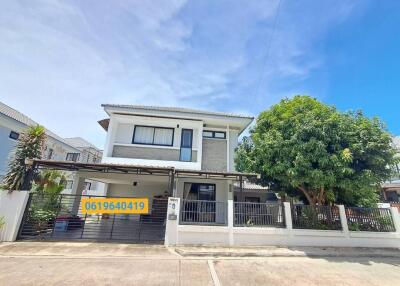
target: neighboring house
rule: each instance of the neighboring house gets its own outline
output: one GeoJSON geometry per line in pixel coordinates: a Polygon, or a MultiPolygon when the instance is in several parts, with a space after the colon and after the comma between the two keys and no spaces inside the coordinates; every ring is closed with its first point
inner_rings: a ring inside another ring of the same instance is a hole
{"type": "MultiPolygon", "coordinates": [[[[75,148],[79,150],[79,154],[70,154],[66,160],[70,161],[86,163],[97,163],[101,162],[102,155],[102,151],[92,144],[84,139],[80,137],[74,137],[72,138],[64,138],[65,141],[75,148]]],[[[93,180],[86,180],[84,188],[83,194],[90,195],[103,195],[104,184],[98,182],[93,180]]],[[[67,177],[67,181],[66,188],[63,193],[70,193],[72,188],[73,182],[73,174],[69,173],[67,177]]]]}
{"type": "MultiPolygon", "coordinates": [[[[400,202],[400,166],[397,166],[397,175],[396,175],[389,181],[384,183],[382,187],[382,198],[384,201],[391,202],[400,202]]],[[[399,151],[399,157],[400,155],[400,136],[398,136],[393,139],[395,146],[399,151]]]]}
{"type": "Polygon", "coordinates": [[[277,195],[267,187],[263,187],[263,186],[252,183],[248,181],[244,181],[241,187],[239,182],[234,183],[234,201],[236,202],[241,201],[239,202],[260,203],[277,203],[279,200],[277,195]]]}
{"type": "MultiPolygon", "coordinates": [[[[8,164],[14,153],[14,151],[20,135],[28,126],[39,125],[34,120],[1,102],[0,103],[0,181],[4,176],[8,169],[8,164]]],[[[43,157],[44,159],[53,160],[65,160],[73,154],[79,154],[79,150],[54,133],[47,129],[46,132],[47,137],[43,157]]]]}

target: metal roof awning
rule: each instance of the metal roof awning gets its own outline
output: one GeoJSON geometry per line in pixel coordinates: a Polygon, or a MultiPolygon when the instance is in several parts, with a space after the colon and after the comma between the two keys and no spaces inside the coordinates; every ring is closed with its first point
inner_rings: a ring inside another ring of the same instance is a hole
{"type": "Polygon", "coordinates": [[[68,171],[98,172],[103,173],[118,173],[122,174],[153,175],[151,174],[160,175],[169,175],[174,172],[174,168],[170,167],[139,166],[135,165],[114,164],[106,163],[87,163],[68,161],[42,160],[38,159],[27,159],[25,163],[34,167],[41,169],[48,169],[68,171]]]}
{"type": "Polygon", "coordinates": [[[213,178],[226,179],[243,180],[244,178],[251,179],[257,178],[259,175],[251,173],[230,172],[208,171],[203,170],[199,171],[195,170],[183,170],[172,167],[164,167],[136,165],[101,163],[87,163],[68,161],[45,160],[37,159],[27,159],[25,163],[39,169],[48,169],[68,171],[98,172],[103,173],[116,173],[125,174],[148,175],[173,175],[178,178],[181,177],[189,178],[188,177],[198,178],[213,179],[213,178]]]}

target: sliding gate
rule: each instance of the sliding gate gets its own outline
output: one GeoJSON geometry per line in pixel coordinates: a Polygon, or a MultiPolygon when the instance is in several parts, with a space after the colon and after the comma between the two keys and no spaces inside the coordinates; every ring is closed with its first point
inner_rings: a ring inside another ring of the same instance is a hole
{"type": "Polygon", "coordinates": [[[146,214],[91,214],[83,213],[81,200],[84,198],[106,198],[99,196],[80,196],[64,194],[52,196],[45,196],[31,192],[19,232],[18,238],[22,240],[84,240],[107,241],[115,240],[139,243],[160,243],[164,242],[167,207],[167,199],[149,199],[149,212],[146,214]]]}

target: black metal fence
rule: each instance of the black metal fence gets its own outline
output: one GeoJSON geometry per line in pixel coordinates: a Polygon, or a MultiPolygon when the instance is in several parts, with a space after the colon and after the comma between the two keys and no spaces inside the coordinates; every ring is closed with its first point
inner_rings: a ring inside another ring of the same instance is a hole
{"type": "Polygon", "coordinates": [[[390,209],[386,208],[365,208],[349,207],[345,209],[348,225],[349,231],[362,231],[385,232],[396,232],[390,209]]]}
{"type": "Polygon", "coordinates": [[[122,240],[132,242],[163,242],[165,234],[165,225],[167,209],[167,199],[152,199],[149,214],[101,214],[91,215],[81,212],[81,198],[97,197],[99,196],[81,196],[64,194],[51,196],[47,195],[46,196],[36,193],[31,193],[19,232],[18,239],[43,240],[75,240],[80,239],[95,240],[99,241],[104,240],[122,240]]]}
{"type": "Polygon", "coordinates": [[[216,201],[194,200],[182,200],[181,206],[180,221],[181,224],[204,225],[227,225],[227,202],[216,201]]]}
{"type": "Polygon", "coordinates": [[[234,202],[234,226],[243,227],[285,227],[284,215],[283,210],[283,205],[281,204],[252,203],[245,202],[234,202]]]}
{"type": "Polygon", "coordinates": [[[294,229],[306,229],[329,230],[341,230],[342,228],[340,219],[339,210],[337,206],[321,206],[299,205],[291,205],[292,224],[294,229]]]}

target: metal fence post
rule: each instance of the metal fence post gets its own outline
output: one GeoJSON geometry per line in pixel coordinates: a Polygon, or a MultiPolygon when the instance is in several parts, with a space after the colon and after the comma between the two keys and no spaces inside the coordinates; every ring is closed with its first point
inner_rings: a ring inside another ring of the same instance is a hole
{"type": "Polygon", "coordinates": [[[395,228],[395,229],[398,234],[400,231],[400,216],[399,211],[397,207],[390,207],[390,210],[393,221],[395,228]]]}
{"type": "Polygon", "coordinates": [[[349,235],[349,230],[348,225],[347,218],[345,210],[345,206],[343,205],[338,205],[339,210],[339,214],[342,228],[343,233],[347,236],[349,235]]]}
{"type": "Polygon", "coordinates": [[[293,228],[291,212],[291,204],[289,202],[285,202],[283,203],[284,207],[284,212],[286,227],[288,230],[292,230],[293,228]]]}
{"type": "Polygon", "coordinates": [[[229,245],[232,246],[234,245],[234,235],[233,231],[234,223],[234,209],[233,200],[228,200],[228,221],[229,245]]]}

